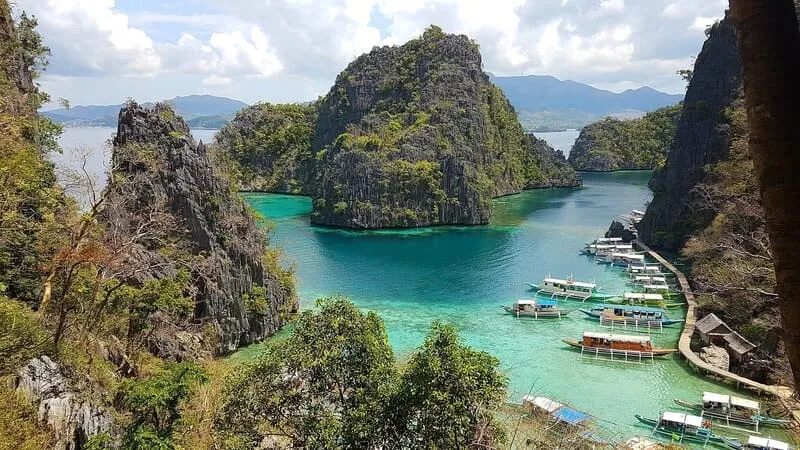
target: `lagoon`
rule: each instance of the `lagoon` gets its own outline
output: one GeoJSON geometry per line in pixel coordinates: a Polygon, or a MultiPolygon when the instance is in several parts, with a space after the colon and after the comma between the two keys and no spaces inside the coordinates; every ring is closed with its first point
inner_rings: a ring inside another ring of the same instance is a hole
{"type": "MultiPolygon", "coordinates": [[[[316,298],[339,293],[347,296],[363,309],[376,311],[384,320],[396,357],[402,359],[421,343],[432,322],[438,320],[454,324],[467,344],[496,355],[509,379],[509,401],[518,402],[528,393],[545,395],[595,415],[607,435],[620,438],[651,431],[635,425],[634,413],[654,418],[663,410],[674,409],[672,398],[695,400],[706,390],[733,393],[729,388],[696,376],[676,356],[647,365],[587,361],[560,341],[566,337],[578,338],[584,330],[599,330],[598,323],[583,318],[578,311],[561,320],[520,319],[504,314],[500,307],[529,296],[526,282],[537,282],[548,273],[560,278],[572,274],[579,280],[594,280],[608,293],[620,293],[627,289],[625,274],[578,254],[584,243],[605,232],[612,218],[634,208],[643,209],[651,194],[647,186],[650,172],[621,172],[606,174],[584,173],[584,188],[535,190],[495,200],[491,225],[472,227],[441,227],[406,230],[359,232],[313,227],[309,224],[310,198],[270,194],[244,194],[245,199],[274,225],[271,243],[284,249],[286,262],[296,264],[302,308],[312,308],[316,298]]],[[[680,327],[675,325],[662,334],[654,334],[654,347],[676,347],[680,327]]],[[[670,316],[682,318],[682,310],[670,310],[670,316]]]]}

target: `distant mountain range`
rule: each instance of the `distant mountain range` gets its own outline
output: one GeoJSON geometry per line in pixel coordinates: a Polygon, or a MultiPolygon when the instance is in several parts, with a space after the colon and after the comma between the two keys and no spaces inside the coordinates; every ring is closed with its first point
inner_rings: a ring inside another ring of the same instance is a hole
{"type": "MultiPolygon", "coordinates": [[[[229,121],[237,111],[249,105],[243,102],[227,98],[208,95],[190,95],[167,100],[182,117],[186,120],[191,128],[219,128],[229,121]]],[[[70,109],[59,109],[43,111],[42,114],[54,121],[70,126],[116,126],[122,104],[100,106],[96,105],[71,107],[70,109]]],[[[149,102],[144,106],[152,106],[149,102]]]]}
{"type": "Polygon", "coordinates": [[[647,87],[616,93],[569,80],[560,80],[551,76],[519,76],[499,77],[491,75],[491,80],[503,90],[519,114],[521,121],[527,129],[578,128],[609,115],[617,117],[637,117],[661,107],[674,104],[683,100],[683,95],[669,94],[647,87]]]}
{"type": "MultiPolygon", "coordinates": [[[[492,81],[502,89],[517,111],[524,127],[530,131],[550,131],[571,128],[579,128],[609,115],[621,118],[641,117],[645,112],[680,102],[684,95],[667,94],[647,87],[616,93],[569,80],[563,81],[550,76],[521,76],[499,77],[490,75],[492,81]]],[[[208,95],[191,95],[182,97],[176,97],[168,101],[192,128],[220,128],[233,118],[236,112],[249,105],[243,102],[227,98],[208,95]]],[[[115,126],[122,104],[103,106],[76,106],[68,109],[45,110],[42,114],[57,122],[70,126],[115,126]]]]}

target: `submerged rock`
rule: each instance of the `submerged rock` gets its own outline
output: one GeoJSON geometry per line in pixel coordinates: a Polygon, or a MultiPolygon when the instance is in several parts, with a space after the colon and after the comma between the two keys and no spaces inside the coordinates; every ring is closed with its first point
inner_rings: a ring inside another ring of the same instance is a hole
{"type": "Polygon", "coordinates": [[[730,367],[730,356],[725,348],[712,345],[710,346],[701,348],[699,355],[702,360],[711,365],[726,371],[728,371],[730,367]]]}
{"type": "Polygon", "coordinates": [[[80,393],[75,391],[62,373],[59,365],[46,356],[42,356],[28,362],[18,373],[15,383],[16,390],[34,405],[38,405],[38,420],[52,429],[56,440],[55,450],[69,450],[81,448],[93,436],[100,433],[112,433],[112,417],[107,411],[86,400],[81,399],[80,393]]]}

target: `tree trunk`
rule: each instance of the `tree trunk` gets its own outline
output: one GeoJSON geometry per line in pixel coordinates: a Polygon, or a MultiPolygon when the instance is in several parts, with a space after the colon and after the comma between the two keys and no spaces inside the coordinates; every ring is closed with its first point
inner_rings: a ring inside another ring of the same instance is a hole
{"type": "Polygon", "coordinates": [[[761,198],[773,252],[785,346],[792,368],[796,388],[800,388],[800,122],[800,36],[793,0],[730,0],[731,13],[735,23],[743,70],[743,81],[750,135],[749,147],[760,183],[761,198]]]}

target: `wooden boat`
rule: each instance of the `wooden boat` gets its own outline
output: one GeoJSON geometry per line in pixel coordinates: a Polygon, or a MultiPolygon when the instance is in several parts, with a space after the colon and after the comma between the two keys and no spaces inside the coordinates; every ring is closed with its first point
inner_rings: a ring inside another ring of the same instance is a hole
{"type": "Polygon", "coordinates": [[[759,402],[728,395],[709,392],[703,392],[702,403],[693,403],[687,402],[677,399],[672,400],[678,405],[687,409],[700,412],[703,417],[713,418],[725,423],[724,426],[731,427],[731,423],[736,423],[754,426],[757,433],[760,425],[767,425],[780,426],[788,424],[788,420],[774,418],[765,416],[762,414],[759,402]]]}
{"type": "Polygon", "coordinates": [[[518,317],[549,318],[560,318],[569,314],[574,309],[564,310],[560,309],[556,301],[552,300],[537,299],[516,300],[513,306],[502,306],[505,311],[518,317]]]}
{"type": "Polygon", "coordinates": [[[791,448],[788,443],[769,438],[766,438],[754,436],[749,436],[748,441],[744,444],[740,443],[738,440],[726,438],[722,438],[731,449],[740,450],[790,450],[791,448]]]}
{"type": "Polygon", "coordinates": [[[608,299],[609,303],[616,303],[632,305],[638,305],[659,307],[663,308],[665,305],[664,298],[661,294],[651,293],[639,293],[629,292],[623,294],[622,298],[608,299]]]}
{"type": "Polygon", "coordinates": [[[529,283],[530,289],[536,291],[536,295],[546,296],[552,298],[559,297],[567,299],[575,299],[583,301],[590,299],[601,299],[612,298],[614,295],[604,294],[600,292],[595,283],[576,281],[570,276],[566,279],[558,279],[547,276],[538,284],[529,283]]]}
{"type": "Polygon", "coordinates": [[[699,443],[705,445],[709,443],[727,444],[725,438],[714,435],[708,427],[709,423],[701,417],[697,416],[674,412],[664,412],[658,420],[646,418],[639,415],[635,415],[636,419],[643,424],[652,427],[651,435],[657,434],[668,437],[672,441],[681,444],[685,442],[699,443]]]}
{"type": "Polygon", "coordinates": [[[582,340],[578,341],[570,339],[563,339],[563,342],[573,347],[580,348],[582,356],[593,357],[597,359],[601,357],[608,357],[612,360],[623,362],[645,362],[659,356],[665,356],[677,351],[677,349],[653,348],[651,339],[647,336],[635,336],[594,332],[583,332],[582,340]]]}
{"type": "Polygon", "coordinates": [[[629,273],[636,274],[642,274],[659,275],[663,276],[670,275],[662,272],[660,264],[656,263],[632,263],[625,268],[629,273]]]}
{"type": "Polygon", "coordinates": [[[627,267],[632,264],[644,264],[645,258],[645,254],[635,253],[623,253],[616,251],[606,255],[598,253],[596,259],[598,263],[609,264],[617,266],[627,267]]]}
{"type": "Polygon", "coordinates": [[[604,250],[611,249],[618,245],[624,245],[621,238],[596,238],[592,243],[586,243],[582,253],[587,254],[594,255],[600,249],[604,250]]]}
{"type": "Polygon", "coordinates": [[[532,413],[548,414],[556,424],[560,424],[582,430],[579,435],[583,439],[591,443],[602,445],[607,445],[611,443],[590,430],[588,427],[594,423],[594,418],[588,414],[569,407],[561,403],[545,397],[528,395],[523,398],[523,406],[532,413]]]}
{"type": "Polygon", "coordinates": [[[598,259],[604,259],[609,257],[614,254],[634,254],[633,244],[616,244],[611,246],[599,246],[596,250],[595,254],[598,259]]]}
{"type": "Polygon", "coordinates": [[[666,277],[661,275],[649,274],[632,274],[631,283],[638,285],[667,285],[666,277]]]}
{"type": "Polygon", "coordinates": [[[658,328],[684,322],[683,320],[671,319],[667,317],[663,309],[641,306],[602,304],[589,309],[579,309],[582,313],[591,318],[599,320],[601,325],[605,326],[620,327],[628,329],[647,331],[653,328],[658,328]]]}

